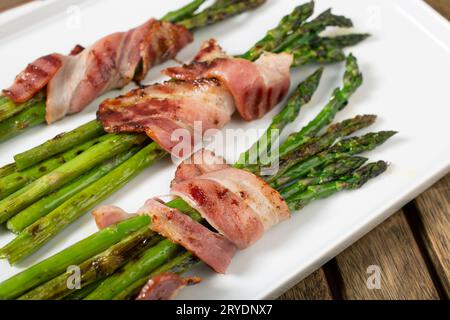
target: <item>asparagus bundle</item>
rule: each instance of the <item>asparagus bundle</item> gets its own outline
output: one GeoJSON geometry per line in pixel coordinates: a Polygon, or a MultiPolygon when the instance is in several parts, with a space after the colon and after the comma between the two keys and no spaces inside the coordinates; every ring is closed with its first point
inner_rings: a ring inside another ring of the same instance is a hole
{"type": "MultiPolygon", "coordinates": [[[[79,292],[73,293],[65,286],[68,274],[59,272],[64,267],[54,256],[10,279],[0,285],[0,297],[9,299],[19,297],[23,299],[59,299],[69,296],[78,298],[95,299],[119,299],[134,298],[148,278],[162,272],[171,271],[180,273],[197,264],[198,260],[179,246],[167,240],[163,240],[156,245],[146,250],[137,258],[130,260],[126,263],[121,259],[122,268],[117,264],[110,264],[110,276],[105,278],[104,272],[99,277],[90,271],[83,275],[83,289],[79,292]],[[40,280],[40,287],[35,283],[30,285],[24,281],[32,271],[40,270],[44,266],[54,274],[40,280]]],[[[341,190],[359,188],[370,179],[375,177],[386,170],[387,164],[381,161],[369,164],[360,168],[367,159],[360,157],[351,156],[350,152],[341,157],[330,157],[318,165],[310,166],[301,179],[289,177],[289,173],[285,172],[280,178],[286,178],[285,186],[277,188],[286,200],[291,209],[296,209],[304,206],[314,200],[329,196],[341,190]]],[[[345,145],[356,153],[370,150],[383,143],[391,137],[393,133],[388,134],[378,133],[338,141],[324,153],[312,156],[304,162],[297,164],[294,168],[300,167],[314,158],[324,158],[327,152],[335,155],[345,145]]],[[[173,208],[177,208],[197,221],[201,221],[201,216],[185,202],[180,199],[176,199],[166,204],[173,208]]],[[[107,250],[101,253],[93,252],[90,259],[80,265],[86,267],[98,259],[113,259],[112,250],[107,250]]],[[[122,248],[132,244],[132,240],[145,232],[145,228],[135,232],[134,235],[119,242],[122,248]]],[[[60,256],[72,255],[80,248],[77,244],[57,254],[60,256]]],[[[111,228],[122,227],[122,225],[143,218],[138,216],[98,232],[102,233],[111,228]]],[[[280,114],[287,114],[286,109],[292,108],[291,102],[299,100],[296,92],[291,98],[286,107],[280,114]]],[[[341,127],[350,121],[346,121],[333,127],[341,127]]],[[[309,82],[316,77],[308,77],[309,82]]],[[[298,87],[304,87],[305,82],[298,87]]],[[[87,238],[83,243],[89,243],[87,238]]]]}
{"type": "MultiPolygon", "coordinates": [[[[75,130],[50,141],[29,151],[16,156],[18,162],[15,166],[15,171],[19,167],[28,167],[34,165],[33,158],[43,159],[43,154],[54,154],[75,146],[78,137],[86,143],[96,139],[105,139],[105,141],[90,148],[75,158],[38,179],[0,201],[0,222],[10,219],[7,224],[10,229],[19,233],[18,237],[1,249],[0,257],[7,258],[10,263],[15,263],[34,252],[69,224],[126,183],[143,169],[167,154],[153,142],[106,175],[99,173],[102,161],[112,158],[130,149],[137,143],[145,143],[140,139],[147,139],[139,135],[124,134],[120,135],[104,134],[98,121],[93,121],[75,130]],[[113,138],[115,148],[106,147],[105,143],[113,138]],[[86,175],[95,175],[96,179],[85,178],[86,175]],[[82,185],[83,191],[78,193],[82,185]],[[85,180],[81,184],[78,180],[85,180]]],[[[312,34],[316,32],[314,42],[322,39],[318,34],[327,24],[331,26],[336,25],[336,21],[348,21],[348,19],[333,15],[328,11],[310,22],[304,23],[304,16],[295,16],[300,11],[313,9],[313,2],[298,7],[292,14],[285,17],[278,27],[285,38],[290,36],[294,31],[289,27],[296,27],[296,33],[306,25],[309,30],[305,39],[310,39],[312,34]],[[293,20],[298,21],[292,25],[293,20]],[[289,18],[293,14],[293,19],[289,18]]],[[[299,100],[300,105],[306,103],[317,86],[321,71],[317,71],[306,83],[302,90],[299,100]]],[[[298,114],[300,107],[294,106],[278,119],[275,119],[275,126],[282,128],[298,114]]],[[[224,8],[229,8],[224,2],[220,1],[224,7],[211,8],[211,12],[217,13],[224,8]]],[[[295,51],[294,47],[287,47],[286,51],[291,52],[295,51]]],[[[302,37],[296,38],[299,42],[302,37]]],[[[282,37],[277,41],[283,41],[282,37]]]]}
{"type": "MultiPolygon", "coordinates": [[[[175,11],[167,13],[161,20],[179,24],[192,31],[210,25],[252,9],[258,7],[263,4],[266,0],[218,1],[210,7],[196,14],[197,9],[206,1],[195,0],[187,5],[175,11]]],[[[0,96],[0,142],[11,138],[21,133],[26,129],[45,123],[45,94],[41,92],[25,103],[18,105],[8,98],[4,96],[0,96]]]]}

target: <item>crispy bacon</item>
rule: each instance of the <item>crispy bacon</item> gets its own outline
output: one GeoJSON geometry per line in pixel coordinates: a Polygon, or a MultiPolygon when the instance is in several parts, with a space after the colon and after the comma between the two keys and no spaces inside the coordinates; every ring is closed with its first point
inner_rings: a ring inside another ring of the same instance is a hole
{"type": "Polygon", "coordinates": [[[103,229],[127,219],[133,217],[134,215],[128,213],[122,209],[116,206],[110,205],[104,205],[96,209],[92,212],[92,216],[94,217],[96,224],[99,229],[103,229]]]}
{"type": "Polygon", "coordinates": [[[156,232],[168,238],[172,241],[181,245],[188,250],[192,252],[217,272],[220,273],[225,273],[236,251],[236,247],[222,235],[215,233],[186,215],[175,209],[169,208],[159,201],[154,199],[150,199],[145,203],[144,207],[139,210],[139,214],[148,214],[152,219],[151,229],[156,232]]]}
{"type": "Polygon", "coordinates": [[[7,96],[16,103],[22,103],[30,99],[38,92],[45,87],[48,83],[55,75],[62,66],[62,56],[58,54],[52,54],[41,57],[30,64],[16,77],[13,85],[7,89],[3,90],[4,95],[7,96]]]}
{"type": "Polygon", "coordinates": [[[246,171],[227,167],[228,168],[215,169],[200,175],[196,174],[186,175],[187,179],[182,181],[180,175],[171,189],[172,194],[180,197],[187,202],[201,214],[211,225],[239,248],[243,250],[258,240],[266,230],[290,216],[289,208],[283,198],[262,179],[246,171]]]}
{"type": "Polygon", "coordinates": [[[69,114],[81,111],[96,98],[105,92],[117,88],[121,88],[133,80],[139,81],[143,79],[152,66],[172,58],[192,40],[192,36],[188,30],[181,26],[152,19],[142,25],[127,32],[114,33],[103,38],[88,48],[77,47],[68,55],[55,54],[39,58],[27,67],[16,79],[12,86],[3,92],[14,101],[18,103],[26,101],[47,85],[46,121],[51,123],[69,114]]]}
{"type": "Polygon", "coordinates": [[[198,284],[201,280],[201,278],[197,277],[182,278],[178,275],[174,273],[163,273],[156,276],[152,277],[142,289],[136,300],[170,300],[174,298],[178,294],[180,290],[187,286],[198,284]]]}
{"type": "Polygon", "coordinates": [[[290,82],[290,76],[289,71],[293,61],[292,55],[284,53],[280,54],[265,53],[257,60],[254,63],[244,59],[228,57],[214,40],[210,40],[201,49],[191,64],[180,67],[174,67],[164,70],[163,73],[174,79],[183,80],[193,80],[201,78],[212,78],[219,79],[230,91],[234,99],[238,111],[245,120],[250,121],[263,116],[282,100],[289,90],[290,82]]]}
{"type": "MultiPolygon", "coordinates": [[[[151,85],[141,89],[137,89],[117,98],[105,100],[100,106],[97,115],[107,132],[145,132],[162,147],[169,152],[179,143],[179,138],[193,138],[195,133],[203,136],[210,129],[219,129],[229,122],[234,110],[234,106],[232,98],[228,92],[216,79],[201,79],[193,82],[168,82],[161,84],[151,85]],[[183,129],[183,131],[176,132],[177,129],[183,129]],[[196,131],[196,121],[199,125],[196,131]]],[[[179,157],[185,156],[182,152],[178,153],[174,152],[179,157]]],[[[191,140],[181,142],[191,144],[191,140]]]]}

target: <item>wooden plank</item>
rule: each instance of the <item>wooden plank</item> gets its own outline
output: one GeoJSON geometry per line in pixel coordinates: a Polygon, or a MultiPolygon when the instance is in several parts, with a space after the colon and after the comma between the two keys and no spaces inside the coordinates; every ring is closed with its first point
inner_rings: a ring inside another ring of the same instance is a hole
{"type": "Polygon", "coordinates": [[[450,1],[448,0],[424,0],[429,4],[430,4],[433,8],[439,12],[445,17],[450,20],[450,1]]]}
{"type": "Polygon", "coordinates": [[[315,272],[291,289],[284,294],[278,299],[283,300],[332,300],[333,298],[329,285],[327,281],[326,276],[322,268],[315,272]]]}
{"type": "Polygon", "coordinates": [[[14,7],[31,1],[32,0],[1,0],[0,3],[0,12],[14,7]]]}
{"type": "Polygon", "coordinates": [[[412,232],[402,211],[390,218],[380,226],[368,234],[359,241],[336,258],[337,265],[341,275],[342,281],[341,295],[345,299],[387,299],[391,300],[398,299],[402,300],[411,299],[439,299],[438,293],[427,270],[426,264],[415,241],[412,232]],[[374,270],[367,271],[370,266],[374,266],[381,271],[380,289],[369,289],[367,284],[369,277],[374,276],[374,270]]]}
{"type": "Polygon", "coordinates": [[[418,221],[417,225],[418,233],[422,240],[425,248],[435,269],[447,297],[450,298],[450,175],[447,176],[416,199],[414,203],[417,209],[418,221]]]}

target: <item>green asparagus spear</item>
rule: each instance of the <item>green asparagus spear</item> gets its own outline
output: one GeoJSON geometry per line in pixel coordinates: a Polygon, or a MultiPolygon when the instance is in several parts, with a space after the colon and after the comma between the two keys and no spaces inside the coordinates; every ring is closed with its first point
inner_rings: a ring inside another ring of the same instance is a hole
{"type": "Polygon", "coordinates": [[[86,212],[115,191],[123,186],[141,171],[152,164],[166,154],[156,143],[151,143],[125,162],[100,179],[95,182],[51,212],[46,216],[41,218],[25,229],[13,240],[0,250],[1,255],[7,258],[11,264],[16,263],[37,250],[59,232],[86,212]]]}
{"type": "Polygon", "coordinates": [[[366,34],[350,34],[346,35],[333,37],[317,37],[317,39],[313,40],[311,44],[307,45],[295,46],[291,49],[287,50],[293,55],[294,59],[293,67],[298,67],[303,65],[315,63],[322,64],[329,64],[344,61],[346,58],[343,48],[353,46],[366,39],[370,35],[366,34]]]}
{"type": "Polygon", "coordinates": [[[190,30],[194,30],[226,19],[244,12],[258,7],[265,3],[266,0],[247,0],[231,4],[230,6],[215,10],[206,10],[202,12],[193,16],[188,19],[178,22],[178,24],[182,25],[190,30]]]}
{"type": "Polygon", "coordinates": [[[36,126],[45,122],[45,102],[41,101],[13,116],[0,122],[0,143],[15,136],[21,133],[26,129],[36,126]]]}
{"type": "Polygon", "coordinates": [[[86,188],[104,176],[112,170],[127,160],[139,151],[140,147],[136,147],[109,160],[82,176],[80,178],[36,202],[7,221],[7,228],[15,233],[19,233],[42,217],[43,217],[86,188]]]}
{"type": "Polygon", "coordinates": [[[67,267],[71,265],[76,265],[106,250],[126,237],[140,229],[150,224],[151,220],[149,216],[141,215],[125,221],[113,226],[103,229],[50,257],[21,272],[5,281],[0,284],[0,299],[14,299],[41,284],[65,272],[67,267]]]}
{"type": "Polygon", "coordinates": [[[169,272],[181,274],[201,263],[193,254],[189,252],[185,252],[161,266],[151,273],[150,276],[146,276],[138,280],[114,297],[113,300],[130,300],[136,298],[143,286],[154,276],[162,273],[169,272]]]}
{"type": "Polygon", "coordinates": [[[311,202],[320,199],[328,197],[337,192],[342,190],[353,189],[358,189],[370,179],[374,178],[386,171],[388,167],[387,163],[383,161],[378,161],[378,162],[369,164],[357,170],[349,176],[341,180],[314,186],[309,186],[306,191],[302,192],[301,193],[290,197],[285,200],[288,202],[289,207],[292,211],[299,210],[311,202]]]}
{"type": "Polygon", "coordinates": [[[290,176],[286,178],[285,172],[287,172],[293,167],[305,161],[311,157],[327,149],[339,138],[351,135],[357,131],[367,127],[374,123],[377,117],[373,115],[366,115],[362,116],[358,116],[333,125],[328,128],[326,133],[323,136],[313,139],[308,143],[301,146],[296,150],[292,151],[289,156],[280,161],[279,168],[276,174],[265,179],[270,183],[276,183],[272,186],[279,186],[276,182],[282,181],[284,175],[285,179],[290,179],[290,176]]]}
{"type": "Polygon", "coordinates": [[[97,300],[112,299],[126,289],[133,283],[148,275],[149,274],[148,270],[154,270],[176,256],[182,249],[179,245],[175,244],[168,240],[164,240],[148,250],[137,260],[132,261],[128,263],[117,273],[109,277],[102,282],[97,289],[87,296],[84,300],[97,300]]]}
{"type": "Polygon", "coordinates": [[[39,93],[29,100],[23,103],[18,105],[13,102],[12,100],[4,96],[1,97],[0,106],[0,122],[1,122],[18,114],[24,110],[34,105],[39,102],[42,102],[45,98],[43,93],[39,93]]]}
{"type": "Polygon", "coordinates": [[[36,147],[22,153],[15,155],[14,159],[19,170],[23,170],[55,155],[66,151],[72,148],[102,135],[105,133],[100,122],[96,120],[93,120],[69,132],[58,135],[52,139],[36,147]]]}
{"type": "MultiPolygon", "coordinates": [[[[105,278],[113,273],[130,259],[137,256],[145,250],[150,248],[163,238],[153,232],[146,226],[105,251],[77,266],[80,271],[80,286],[86,286],[101,278],[105,278]]],[[[66,272],[38,287],[30,291],[18,298],[20,300],[41,300],[46,299],[58,300],[67,296],[76,289],[68,287],[68,279],[74,275],[70,272],[66,272]]]]}
{"type": "Polygon", "coordinates": [[[117,135],[111,135],[108,139],[92,147],[70,161],[66,163],[4,199],[0,201],[0,223],[4,223],[13,216],[42,197],[47,195],[80,176],[92,168],[111,157],[127,150],[136,145],[142,144],[147,139],[146,136],[130,134],[121,134],[117,135]]]}
{"type": "Polygon", "coordinates": [[[352,55],[349,55],[347,59],[343,83],[343,87],[335,90],[330,101],[323,109],[315,119],[313,120],[299,132],[289,136],[287,140],[280,146],[279,155],[281,159],[287,156],[290,152],[306,142],[312,137],[316,135],[320,130],[330,123],[334,118],[338,111],[342,110],[348,103],[348,100],[353,93],[360,87],[363,81],[362,73],[360,73],[356,58],[352,55]]]}
{"type": "Polygon", "coordinates": [[[26,185],[47,174],[81,154],[93,146],[106,140],[107,136],[102,136],[102,137],[94,139],[72,149],[60,155],[55,156],[39,164],[28,168],[23,171],[18,171],[0,179],[0,200],[12,194],[26,185]]]}
{"type": "Polygon", "coordinates": [[[3,178],[7,176],[16,172],[17,172],[17,168],[15,163],[10,163],[0,168],[0,178],[3,178]]]}
{"type": "Polygon", "coordinates": [[[172,11],[166,14],[161,20],[162,20],[174,23],[191,17],[195,12],[205,1],[206,0],[194,0],[185,6],[175,11],[172,11]]]}
{"type": "Polygon", "coordinates": [[[291,34],[284,38],[282,42],[272,51],[275,52],[282,52],[290,48],[307,44],[318,35],[321,31],[325,30],[328,26],[343,27],[348,28],[354,26],[351,20],[343,16],[338,16],[331,13],[331,8],[322,13],[315,19],[310,22],[306,23],[296,30],[291,34]]]}
{"type": "Polygon", "coordinates": [[[241,57],[248,60],[254,61],[265,51],[271,52],[278,46],[287,35],[289,33],[296,29],[302,24],[313,14],[314,8],[314,2],[313,1],[296,7],[293,12],[283,17],[279,24],[275,28],[268,31],[264,38],[259,41],[251,48],[244,54],[241,57]]]}
{"type": "Polygon", "coordinates": [[[82,300],[96,289],[99,285],[103,279],[101,279],[88,285],[82,286],[82,288],[78,290],[72,290],[74,291],[63,299],[66,300],[82,300]]]}
{"type": "Polygon", "coordinates": [[[366,34],[359,34],[355,33],[357,34],[351,34],[343,35],[332,37],[320,37],[318,43],[320,44],[324,44],[337,47],[342,48],[353,46],[354,46],[365,40],[369,37],[370,37],[370,34],[364,33],[366,34]]]}
{"type": "Polygon", "coordinates": [[[284,176],[271,183],[274,186],[281,186],[286,185],[289,181],[293,181],[302,177],[315,168],[319,167],[324,164],[344,158],[349,155],[353,155],[372,150],[378,146],[384,143],[397,133],[393,131],[381,131],[383,132],[371,133],[359,137],[355,137],[342,140],[338,142],[330,149],[319,154],[296,166],[285,172],[284,176]]]}
{"type": "Polygon", "coordinates": [[[274,117],[271,124],[266,131],[263,136],[244,153],[240,157],[235,167],[240,168],[257,163],[262,152],[270,153],[272,142],[279,138],[279,134],[286,126],[297,118],[300,112],[301,107],[310,101],[319,84],[323,72],[323,68],[320,68],[299,85],[296,90],[290,98],[288,102],[281,112],[274,117]]]}
{"type": "Polygon", "coordinates": [[[308,177],[302,179],[284,188],[279,191],[282,197],[286,199],[291,196],[297,194],[306,190],[310,186],[322,184],[336,180],[339,177],[349,173],[353,171],[361,166],[369,159],[366,158],[353,156],[349,156],[338,160],[339,161],[329,164],[329,165],[312,172],[308,177]]]}

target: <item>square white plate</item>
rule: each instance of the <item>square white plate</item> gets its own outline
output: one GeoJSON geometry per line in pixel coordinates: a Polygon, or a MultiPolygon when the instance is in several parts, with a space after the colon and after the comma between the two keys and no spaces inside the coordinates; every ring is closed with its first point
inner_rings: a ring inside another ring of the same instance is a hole
{"type": "MultiPolygon", "coordinates": [[[[329,199],[317,202],[294,214],[291,220],[272,229],[253,247],[237,254],[227,275],[217,275],[202,266],[194,271],[205,279],[200,285],[184,290],[179,298],[194,299],[259,299],[275,297],[329,260],[423,191],[450,169],[450,109],[449,105],[450,63],[450,26],[445,20],[420,0],[317,0],[316,13],[331,6],[335,13],[347,15],[355,21],[355,32],[371,32],[373,37],[351,50],[358,57],[366,82],[352,99],[350,104],[337,118],[341,120],[358,114],[377,113],[380,119],[370,130],[398,130],[400,134],[383,146],[370,153],[371,160],[384,159],[392,163],[390,170],[358,191],[341,193],[329,199]]],[[[0,20],[0,58],[2,69],[0,76],[0,88],[8,86],[16,74],[37,57],[50,52],[67,52],[77,43],[88,45],[103,35],[135,26],[149,18],[162,16],[166,12],[183,4],[185,0],[160,1],[114,0],[90,1],[46,1],[17,17],[0,20]]],[[[196,33],[196,41],[179,55],[178,59],[186,61],[193,56],[202,41],[215,36],[228,52],[235,54],[244,52],[283,16],[305,0],[269,0],[267,4],[255,11],[196,33]]],[[[161,162],[144,172],[106,202],[119,205],[129,211],[135,210],[149,197],[166,194],[175,168],[168,160],[161,162]]],[[[94,117],[99,99],[79,115],[68,117],[54,125],[34,128],[21,136],[0,145],[0,165],[10,162],[14,154],[25,150],[63,131],[70,130],[94,117]]],[[[34,255],[15,267],[11,267],[4,261],[0,261],[0,281],[83,238],[97,230],[88,213],[34,255]]],[[[301,114],[301,120],[289,128],[290,132],[301,127],[319,111],[342,78],[343,64],[327,67],[320,87],[312,102],[301,114]]],[[[249,124],[236,119],[226,128],[266,128],[274,112],[263,119],[249,124]]],[[[309,67],[293,71],[293,84],[297,83],[314,69],[309,67]]],[[[158,74],[159,70],[174,63],[170,62],[151,71],[145,82],[149,83],[163,79],[158,74]]],[[[6,230],[0,229],[0,246],[13,238],[6,230]]],[[[105,96],[116,96],[117,91],[105,96]]],[[[242,144],[239,151],[246,149],[242,144]]]]}

